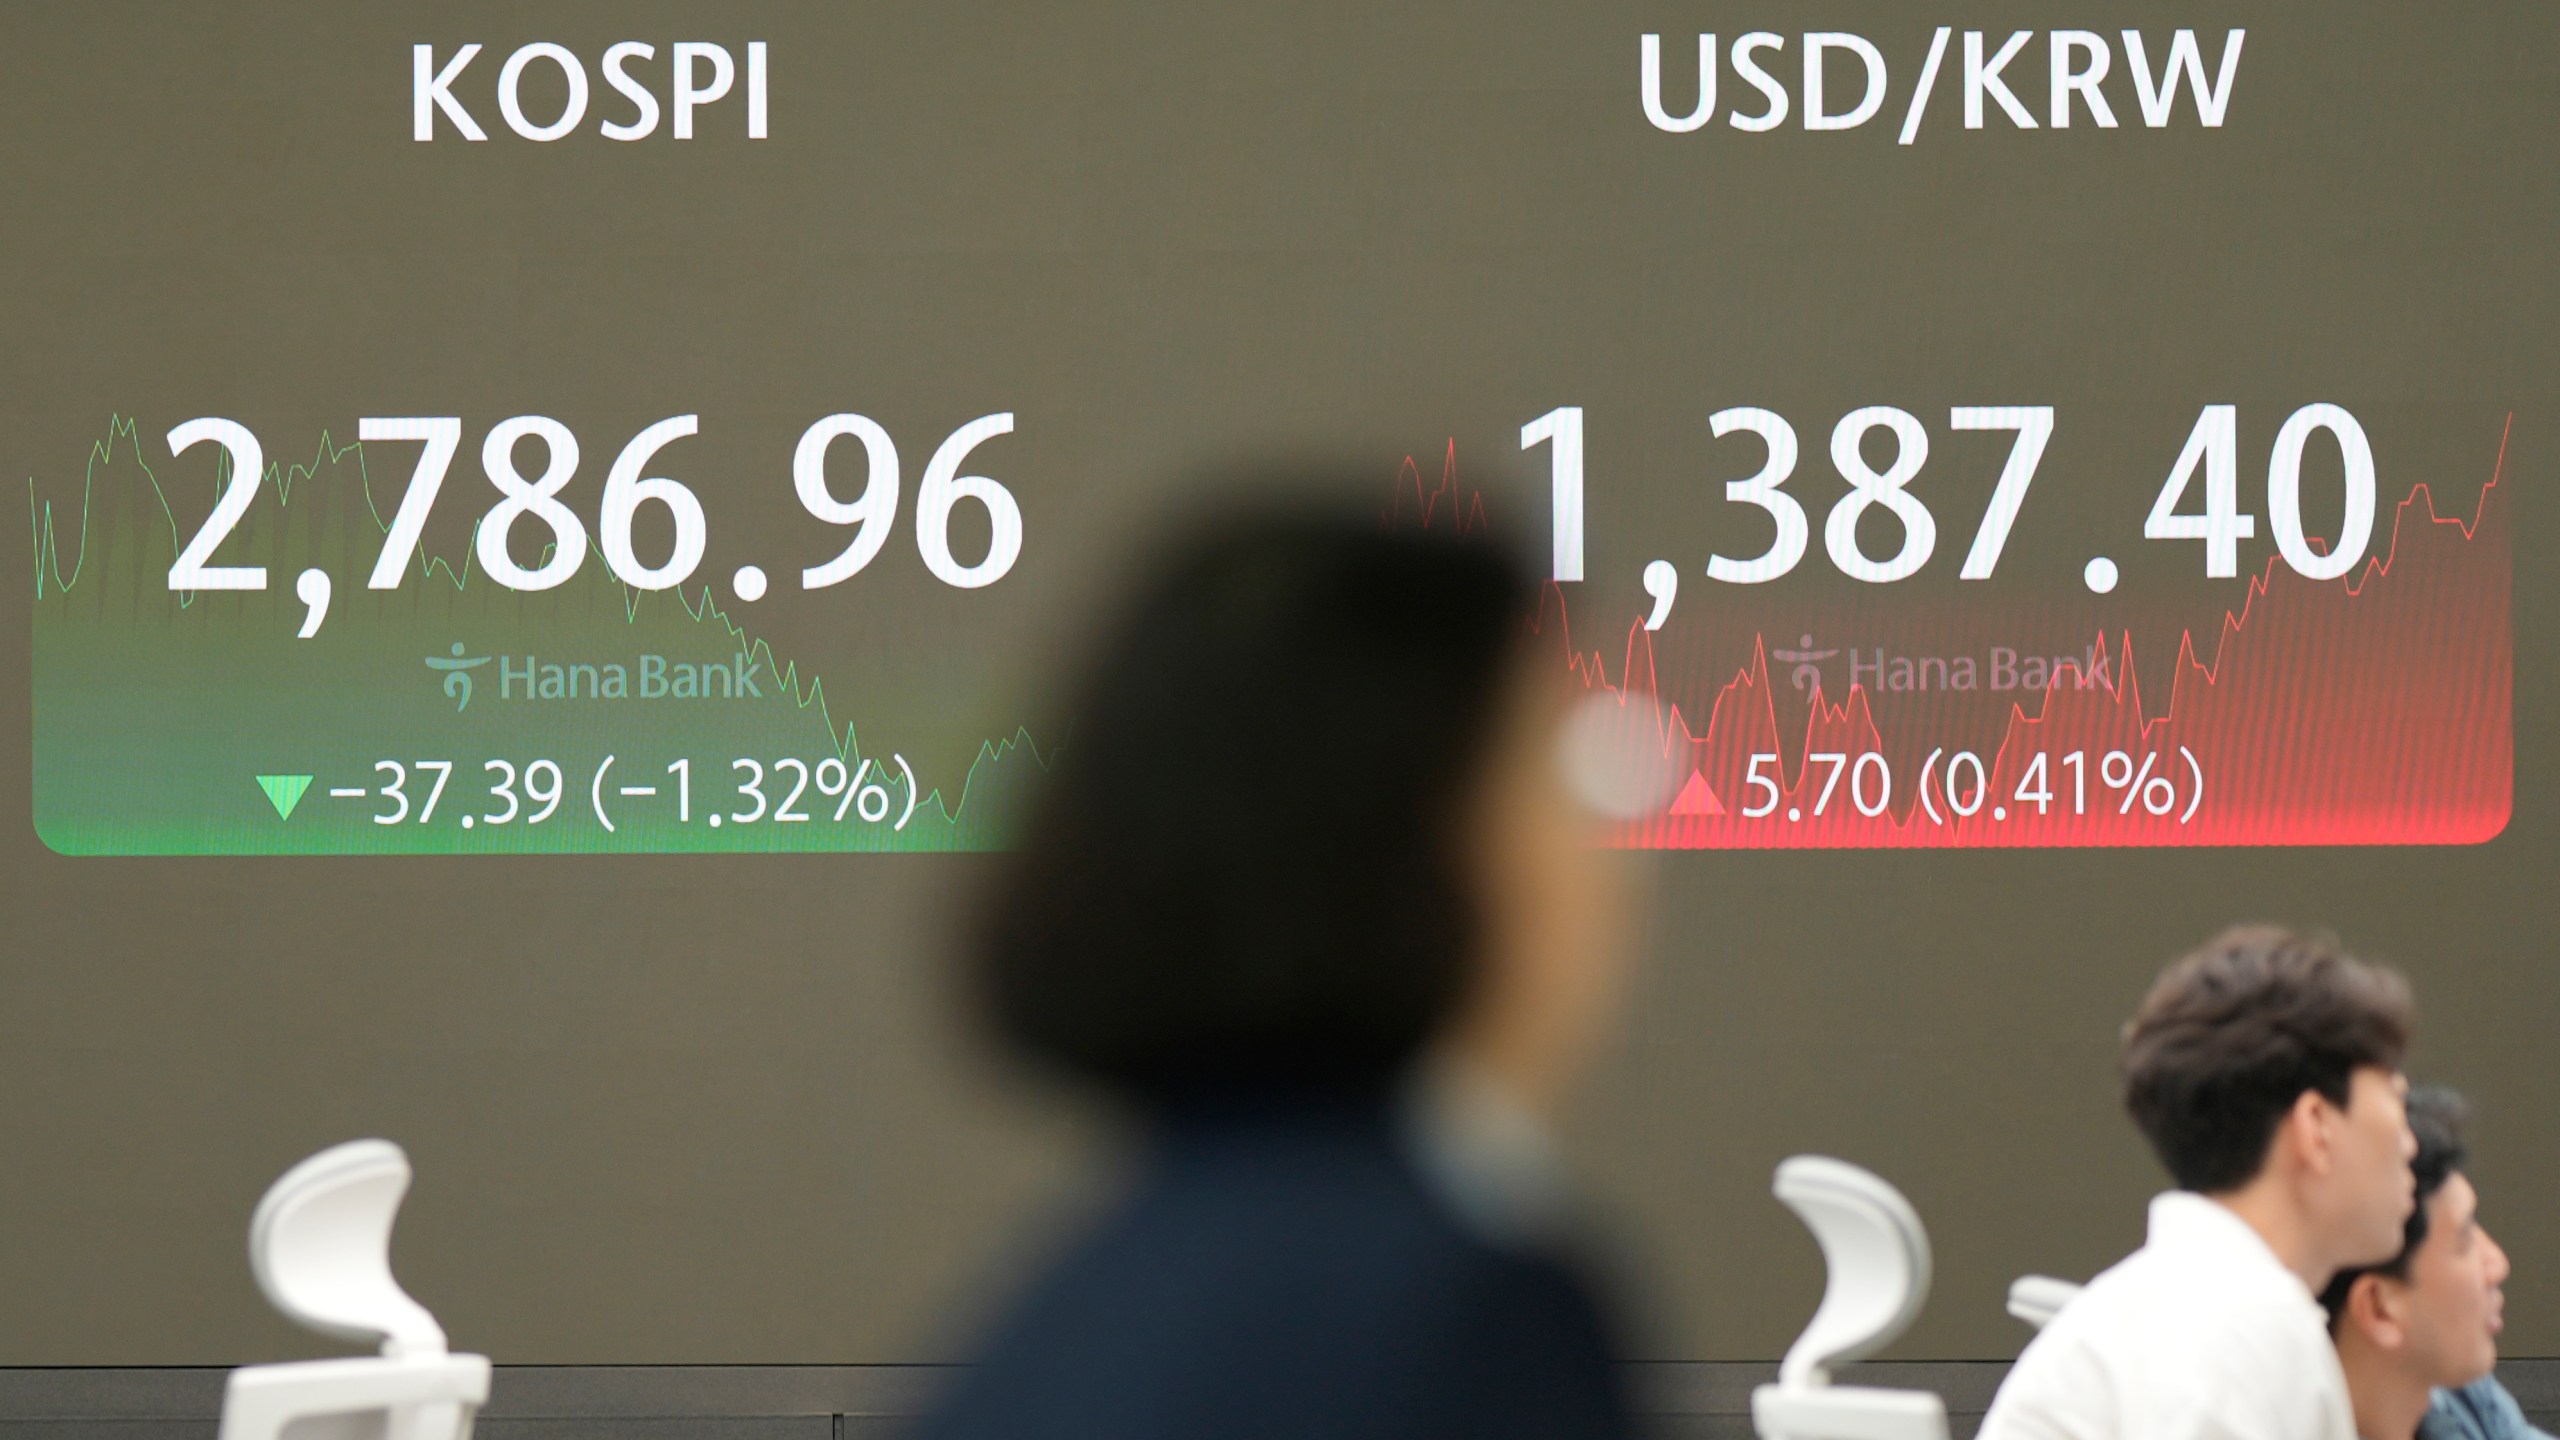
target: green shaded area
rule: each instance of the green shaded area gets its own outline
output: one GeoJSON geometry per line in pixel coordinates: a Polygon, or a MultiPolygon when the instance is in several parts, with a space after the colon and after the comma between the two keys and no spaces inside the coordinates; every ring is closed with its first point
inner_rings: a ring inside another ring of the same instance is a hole
{"type": "Polygon", "coordinates": [[[984,742],[956,784],[915,770],[893,745],[868,745],[831,711],[824,681],[734,621],[704,589],[640,593],[612,579],[595,553],[567,583],[543,593],[516,593],[474,574],[467,546],[458,562],[422,552],[400,589],[374,592],[363,585],[388,524],[365,475],[363,448],[321,435],[307,462],[270,464],[251,512],[222,548],[223,563],[267,566],[265,591],[170,593],[166,573],[184,538],[132,419],[117,417],[91,451],[76,502],[46,498],[28,482],[37,589],[33,616],[34,824],[56,852],[100,855],[946,851],[996,848],[1012,799],[1043,764],[1026,732],[984,742]],[[319,635],[298,641],[294,577],[313,565],[334,577],[335,601],[319,635]]]}

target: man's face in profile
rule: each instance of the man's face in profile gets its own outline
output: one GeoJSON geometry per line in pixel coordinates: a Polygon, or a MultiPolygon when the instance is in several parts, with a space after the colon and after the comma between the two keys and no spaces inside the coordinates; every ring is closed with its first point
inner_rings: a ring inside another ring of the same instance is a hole
{"type": "Polygon", "coordinates": [[[2369,1282],[2384,1287],[2385,1310],[2400,1317],[2412,1373],[2433,1386],[2458,1387],[2478,1379],[2494,1368],[2497,1336],[2503,1325],[2503,1282],[2510,1270],[2506,1255],[2479,1223],[2477,1193],[2468,1178],[2457,1171],[2429,1198],[2428,1233],[2410,1259],[2406,1280],[2378,1274],[2369,1282]]]}
{"type": "Polygon", "coordinates": [[[2352,1073],[2347,1107],[2337,1113],[2331,1139],[2340,1204],[2341,1241],[2348,1243],[2353,1264],[2379,1264],[2392,1258],[2401,1248],[2404,1224],[2414,1205],[2414,1177],[2409,1166],[2417,1145],[2406,1121],[2406,1078],[2394,1072],[2368,1066],[2352,1073]]]}

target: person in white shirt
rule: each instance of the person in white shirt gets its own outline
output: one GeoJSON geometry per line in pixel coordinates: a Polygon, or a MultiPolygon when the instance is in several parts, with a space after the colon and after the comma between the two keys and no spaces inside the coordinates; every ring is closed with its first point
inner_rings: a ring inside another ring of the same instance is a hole
{"type": "Polygon", "coordinates": [[[2318,1295],[2336,1271],[2396,1255],[2415,1198],[2401,1061],[2414,1024],[2409,991],[2397,973],[2347,957],[2328,943],[2269,926],[2229,929],[2164,971],[2125,1029],[2121,1066],[2126,1108],[2178,1186],[2151,1201],[2146,1245],[2093,1280],[2028,1346],[1999,1391],[1979,1432],[1981,1440],[2356,1440],[2352,1409],[2318,1295]]]}

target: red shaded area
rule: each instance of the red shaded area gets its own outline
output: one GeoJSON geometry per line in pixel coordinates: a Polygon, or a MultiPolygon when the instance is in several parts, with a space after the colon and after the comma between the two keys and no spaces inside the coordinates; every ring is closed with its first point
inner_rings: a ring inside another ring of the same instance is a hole
{"type": "MultiPolygon", "coordinates": [[[[1702,737],[1673,705],[1652,738],[1693,772],[1663,815],[1627,826],[1622,843],[1643,848],[1767,848],[2480,843],[2500,833],[2511,814],[2513,753],[2510,567],[2500,486],[2506,440],[2471,517],[2440,515],[2432,489],[2420,483],[2397,505],[2382,553],[2339,581],[2309,581],[2272,556],[2222,622],[2205,659],[2191,630],[2182,633],[2162,704],[2146,703],[2130,632],[2097,636],[2093,665],[2058,670],[2033,707],[2010,705],[2003,728],[1975,743],[1934,746],[1918,765],[1880,732],[1861,684],[1835,705],[1817,690],[1798,742],[1783,744],[1764,637],[1715,699],[1702,737]]],[[[1663,694],[1651,634],[1631,623],[1615,682],[1599,653],[1577,647],[1563,589],[1547,585],[1534,631],[1559,641],[1565,664],[1587,686],[1623,696],[1663,694]]],[[[1408,459],[1389,518],[1474,529],[1484,522],[1481,498],[1460,494],[1452,445],[1435,489],[1408,459]]]]}

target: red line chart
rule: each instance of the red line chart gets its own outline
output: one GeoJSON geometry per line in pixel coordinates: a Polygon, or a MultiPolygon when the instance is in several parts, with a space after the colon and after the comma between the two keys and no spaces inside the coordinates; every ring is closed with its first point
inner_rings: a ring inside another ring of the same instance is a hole
{"type": "MultiPolygon", "coordinates": [[[[1531,628],[1579,684],[1621,698],[1632,744],[1658,745],[1685,777],[1664,811],[1624,826],[1620,844],[1665,849],[2468,844],[2489,841],[2507,825],[2513,793],[2511,565],[2502,486],[2511,419],[2475,506],[2445,514],[2431,484],[2415,483],[2397,505],[2381,552],[2339,580],[2309,580],[2270,555],[2203,641],[2182,626],[2165,674],[2144,678],[2133,629],[2099,630],[2075,657],[2058,658],[1987,724],[1982,695],[1876,695],[1885,656],[1838,688],[1839,668],[1801,664],[1776,683],[1769,635],[1751,633],[1744,662],[1727,672],[1697,646],[1698,663],[1669,668],[1640,619],[1629,622],[1617,661],[1576,639],[1566,588],[1549,581],[1531,628]],[[1804,698],[1801,727],[1781,722],[1781,683],[1804,698]]],[[[1461,484],[1452,441],[1436,484],[1408,457],[1386,515],[1390,523],[1486,527],[1484,498],[1461,484]]]]}

